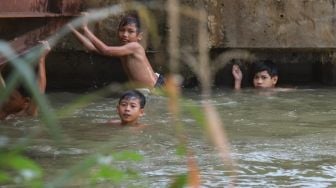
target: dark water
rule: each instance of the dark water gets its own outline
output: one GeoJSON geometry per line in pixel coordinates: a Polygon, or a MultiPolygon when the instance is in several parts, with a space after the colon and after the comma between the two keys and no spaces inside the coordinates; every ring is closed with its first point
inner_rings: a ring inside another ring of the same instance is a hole
{"type": "MultiPolygon", "coordinates": [[[[224,124],[231,146],[232,156],[237,164],[236,170],[236,187],[336,187],[336,89],[299,89],[294,91],[268,94],[247,90],[239,92],[217,90],[210,101],[218,109],[224,124]]],[[[102,153],[106,156],[111,153],[127,150],[135,151],[143,156],[143,160],[139,162],[120,161],[112,164],[122,168],[131,168],[138,172],[141,177],[123,184],[124,187],[168,187],[176,175],[187,173],[186,158],[175,153],[179,142],[179,133],[184,132],[187,138],[187,147],[192,150],[198,163],[203,187],[226,187],[228,183],[228,169],[223,164],[204,130],[189,113],[184,112],[182,116],[183,130],[177,129],[167,108],[167,98],[158,96],[149,96],[146,108],[146,114],[140,121],[148,126],[141,130],[128,127],[114,127],[103,123],[110,119],[116,118],[115,105],[117,101],[116,97],[99,98],[82,108],[76,109],[74,113],[67,117],[62,117],[59,125],[62,129],[63,137],[61,146],[56,146],[46,133],[42,132],[37,134],[28,148],[27,153],[43,167],[47,181],[51,181],[60,174],[91,154],[102,153]]],[[[17,140],[39,128],[41,123],[37,120],[17,118],[0,123],[2,138],[9,137],[9,142],[17,140]]],[[[63,109],[65,105],[83,95],[70,93],[52,93],[48,95],[53,107],[57,110],[63,109]]],[[[185,97],[193,104],[187,104],[199,109],[202,103],[201,96],[193,91],[185,91],[185,97]]],[[[70,185],[78,185],[82,187],[90,187],[86,178],[79,177],[71,181],[70,185]]],[[[107,187],[109,183],[102,183],[101,187],[107,187]]]]}

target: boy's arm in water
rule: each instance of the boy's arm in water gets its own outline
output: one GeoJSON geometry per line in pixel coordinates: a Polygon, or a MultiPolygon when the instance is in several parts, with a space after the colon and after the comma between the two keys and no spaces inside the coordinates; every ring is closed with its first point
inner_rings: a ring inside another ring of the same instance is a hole
{"type": "Polygon", "coordinates": [[[238,90],[241,89],[241,84],[243,77],[242,71],[241,70],[239,66],[240,65],[234,64],[232,67],[232,74],[234,78],[234,89],[238,90]]]}

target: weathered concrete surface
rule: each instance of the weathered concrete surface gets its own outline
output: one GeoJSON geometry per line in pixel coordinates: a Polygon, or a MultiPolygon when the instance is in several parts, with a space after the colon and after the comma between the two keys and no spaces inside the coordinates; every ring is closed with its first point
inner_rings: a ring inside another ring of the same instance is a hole
{"type": "MultiPolygon", "coordinates": [[[[47,90],[69,90],[73,91],[87,89],[96,89],[110,84],[119,83],[124,83],[128,81],[127,77],[122,67],[118,58],[108,57],[103,56],[92,53],[88,53],[81,50],[72,50],[71,52],[67,51],[55,51],[51,53],[47,56],[46,64],[48,81],[47,90]]],[[[156,71],[163,72],[161,63],[154,63],[155,57],[154,59],[153,54],[149,53],[148,56],[150,60],[152,60],[153,67],[156,71]]]]}
{"type": "Polygon", "coordinates": [[[217,48],[225,47],[240,48],[336,48],[336,0],[313,0],[311,1],[303,0],[228,0],[214,1],[208,0],[208,8],[209,16],[208,16],[211,39],[211,46],[217,48]]]}
{"type": "MultiPolygon", "coordinates": [[[[336,50],[336,13],[335,0],[316,0],[312,1],[302,0],[207,0],[200,1],[194,0],[182,0],[184,5],[198,8],[207,12],[207,22],[209,33],[209,46],[214,51],[212,54],[212,64],[216,63],[216,57],[233,49],[244,49],[253,55],[255,60],[264,59],[269,59],[278,64],[280,75],[279,84],[285,85],[304,84],[312,84],[321,83],[329,85],[336,85],[336,50]]],[[[182,40],[181,44],[189,45],[195,47],[198,39],[197,32],[197,25],[192,22],[188,22],[188,18],[183,18],[185,23],[192,23],[182,25],[181,36],[182,40]]],[[[231,74],[231,64],[229,63],[224,68],[215,73],[215,85],[233,86],[233,81],[231,74]]],[[[241,61],[242,66],[246,68],[246,76],[243,84],[247,86],[251,85],[249,72],[250,70],[249,61],[241,61]]]]}
{"type": "Polygon", "coordinates": [[[49,70],[47,75],[48,79],[48,90],[69,90],[73,91],[87,89],[96,89],[108,85],[112,83],[118,83],[127,81],[127,78],[122,69],[121,65],[117,59],[108,57],[100,56],[91,53],[87,53],[82,51],[72,51],[71,53],[67,52],[55,52],[48,55],[47,60],[47,70],[49,70]]]}

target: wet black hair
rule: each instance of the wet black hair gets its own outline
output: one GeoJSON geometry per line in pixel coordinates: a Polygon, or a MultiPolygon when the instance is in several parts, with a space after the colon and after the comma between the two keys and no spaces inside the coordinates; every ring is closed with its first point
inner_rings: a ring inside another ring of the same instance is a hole
{"type": "Polygon", "coordinates": [[[137,13],[132,13],[128,14],[122,18],[119,24],[118,30],[119,29],[124,26],[131,24],[135,24],[137,31],[135,32],[140,33],[141,31],[141,25],[139,17],[137,13]]]}
{"type": "Polygon", "coordinates": [[[253,76],[258,73],[263,71],[267,71],[268,73],[271,77],[278,76],[278,69],[275,63],[270,60],[261,60],[263,61],[256,62],[254,66],[253,73],[254,73],[253,76]]]}
{"type": "Polygon", "coordinates": [[[146,103],[146,99],[144,95],[144,94],[137,90],[130,90],[125,92],[120,96],[118,104],[120,104],[121,101],[125,99],[128,100],[132,98],[134,98],[139,99],[140,103],[140,108],[142,109],[144,108],[146,103]]]}

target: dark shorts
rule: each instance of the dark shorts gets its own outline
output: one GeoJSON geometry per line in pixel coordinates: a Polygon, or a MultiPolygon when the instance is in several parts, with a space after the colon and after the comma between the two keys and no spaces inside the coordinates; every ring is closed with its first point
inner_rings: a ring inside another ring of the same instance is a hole
{"type": "Polygon", "coordinates": [[[165,83],[165,80],[163,75],[161,74],[160,74],[156,82],[154,87],[157,88],[163,87],[165,83]]]}

